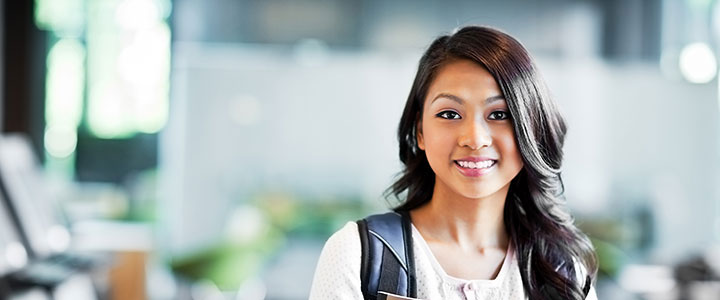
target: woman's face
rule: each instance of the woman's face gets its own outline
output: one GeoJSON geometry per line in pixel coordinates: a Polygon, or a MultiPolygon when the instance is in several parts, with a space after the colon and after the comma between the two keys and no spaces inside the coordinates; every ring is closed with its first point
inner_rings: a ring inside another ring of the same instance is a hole
{"type": "Polygon", "coordinates": [[[516,143],[513,126],[506,102],[495,80],[483,67],[469,60],[454,60],[439,69],[434,80],[429,87],[425,100],[421,121],[418,125],[418,146],[425,151],[429,164],[436,175],[435,188],[461,196],[474,199],[487,197],[501,191],[506,194],[511,181],[523,167],[522,159],[516,143]]]}

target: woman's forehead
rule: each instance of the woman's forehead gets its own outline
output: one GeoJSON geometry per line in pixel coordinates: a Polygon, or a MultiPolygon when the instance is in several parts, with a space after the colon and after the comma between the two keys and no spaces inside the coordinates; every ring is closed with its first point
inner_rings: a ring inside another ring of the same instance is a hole
{"type": "Polygon", "coordinates": [[[469,60],[462,59],[450,62],[438,69],[436,75],[430,85],[426,96],[426,100],[436,100],[439,96],[448,95],[456,96],[456,98],[450,97],[442,97],[449,100],[477,101],[478,98],[484,100],[488,98],[502,96],[502,93],[494,77],[484,68],[480,65],[469,60]]]}
{"type": "MultiPolygon", "coordinates": [[[[454,102],[461,105],[464,105],[478,101],[472,100],[465,100],[463,97],[455,95],[451,93],[442,92],[437,94],[434,98],[430,99],[431,104],[437,101],[449,101],[454,102]]],[[[484,99],[478,99],[483,104],[487,106],[497,103],[505,103],[505,99],[503,95],[494,95],[488,97],[484,99]]]]}
{"type": "Polygon", "coordinates": [[[445,92],[446,93],[456,94],[484,92],[494,94],[502,94],[495,78],[484,68],[478,64],[468,60],[456,60],[448,63],[438,69],[428,89],[428,95],[434,98],[436,94],[445,92]]]}

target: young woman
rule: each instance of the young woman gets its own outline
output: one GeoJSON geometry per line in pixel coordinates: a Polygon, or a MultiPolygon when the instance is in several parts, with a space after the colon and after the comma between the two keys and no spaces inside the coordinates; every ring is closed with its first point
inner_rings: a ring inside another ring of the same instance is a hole
{"type": "MultiPolygon", "coordinates": [[[[405,169],[389,190],[403,202],[395,211],[408,213],[411,219],[417,294],[419,299],[597,299],[593,286],[597,266],[593,248],[587,237],[574,226],[572,217],[565,211],[561,175],[562,150],[566,125],[529,54],[519,42],[507,34],[491,28],[472,26],[457,30],[454,34],[437,38],[423,55],[400,122],[398,133],[400,157],[405,169]]],[[[360,272],[361,247],[356,223],[350,222],[328,240],[321,254],[310,295],[310,299],[362,299],[360,272]]]]}

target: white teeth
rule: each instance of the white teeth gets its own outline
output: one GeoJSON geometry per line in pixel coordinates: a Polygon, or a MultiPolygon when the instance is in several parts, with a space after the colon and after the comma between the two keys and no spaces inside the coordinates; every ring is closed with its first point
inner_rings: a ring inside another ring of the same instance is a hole
{"type": "Polygon", "coordinates": [[[482,169],[491,167],[494,163],[495,162],[491,160],[487,160],[485,161],[478,162],[462,161],[457,161],[457,162],[461,167],[465,168],[478,169],[482,169]]]}

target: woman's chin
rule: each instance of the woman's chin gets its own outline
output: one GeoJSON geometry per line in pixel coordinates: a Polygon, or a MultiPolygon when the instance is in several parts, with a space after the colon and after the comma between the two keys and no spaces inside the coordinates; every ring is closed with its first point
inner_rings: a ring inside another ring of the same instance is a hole
{"type": "Polygon", "coordinates": [[[482,190],[467,190],[461,193],[460,194],[464,197],[470,199],[474,199],[479,200],[487,198],[494,193],[492,191],[482,190]]]}
{"type": "Polygon", "coordinates": [[[485,199],[491,197],[496,194],[502,190],[502,188],[491,187],[482,185],[484,186],[470,185],[472,186],[466,186],[462,187],[458,190],[458,194],[466,198],[471,199],[475,199],[480,200],[485,199]]]}

